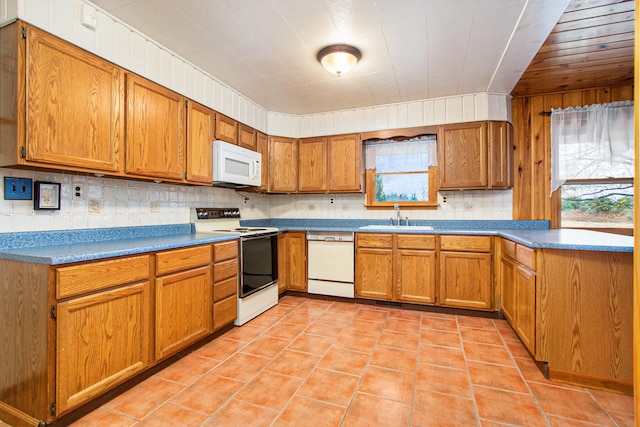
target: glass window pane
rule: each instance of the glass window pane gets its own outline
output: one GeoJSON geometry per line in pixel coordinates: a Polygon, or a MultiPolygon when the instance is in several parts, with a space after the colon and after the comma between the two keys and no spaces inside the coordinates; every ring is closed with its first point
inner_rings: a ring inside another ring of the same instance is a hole
{"type": "Polygon", "coordinates": [[[376,159],[376,172],[395,172],[418,171],[423,171],[428,169],[429,163],[429,157],[427,153],[417,153],[413,154],[397,154],[377,156],[376,159]]]}
{"type": "Polygon", "coordinates": [[[611,183],[609,184],[566,184],[562,186],[561,198],[562,202],[562,212],[561,221],[562,227],[573,227],[578,228],[582,227],[595,228],[633,228],[633,183],[611,183]]]}
{"type": "Polygon", "coordinates": [[[428,191],[429,185],[429,178],[428,173],[419,173],[415,174],[376,174],[375,185],[375,202],[427,201],[429,201],[429,195],[428,191]]]}

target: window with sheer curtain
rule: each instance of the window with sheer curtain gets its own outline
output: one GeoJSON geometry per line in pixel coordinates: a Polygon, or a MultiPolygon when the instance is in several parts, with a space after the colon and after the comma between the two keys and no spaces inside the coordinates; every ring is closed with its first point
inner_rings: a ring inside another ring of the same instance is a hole
{"type": "Polygon", "coordinates": [[[563,227],[612,228],[632,228],[633,195],[634,131],[634,109],[632,101],[551,110],[551,192],[561,188],[562,211],[561,222],[563,227]]]}
{"type": "Polygon", "coordinates": [[[436,177],[436,135],[426,135],[406,140],[375,140],[365,141],[365,150],[367,207],[390,207],[397,203],[401,206],[437,206],[436,177]]]}

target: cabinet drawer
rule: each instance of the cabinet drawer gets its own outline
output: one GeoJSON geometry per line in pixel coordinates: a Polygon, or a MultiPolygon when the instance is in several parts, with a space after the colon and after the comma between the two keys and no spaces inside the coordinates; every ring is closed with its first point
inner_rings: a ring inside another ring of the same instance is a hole
{"type": "Polygon", "coordinates": [[[221,261],[237,258],[238,254],[238,240],[228,241],[229,242],[216,243],[214,246],[214,263],[217,263],[221,261]]]}
{"type": "Polygon", "coordinates": [[[381,248],[392,248],[392,242],[393,234],[361,233],[356,233],[356,242],[358,247],[381,248]]]}
{"type": "Polygon", "coordinates": [[[67,267],[56,268],[55,272],[57,285],[56,296],[59,299],[108,288],[114,286],[126,284],[149,279],[150,261],[148,255],[144,255],[106,261],[88,263],[67,267]]]}
{"type": "Polygon", "coordinates": [[[236,319],[237,315],[237,299],[235,295],[227,298],[218,302],[214,303],[213,311],[214,325],[214,331],[232,322],[236,319]]]}
{"type": "Polygon", "coordinates": [[[211,263],[212,256],[210,246],[199,246],[157,253],[156,258],[156,275],[159,276],[171,273],[201,266],[211,263]]]}
{"type": "Polygon", "coordinates": [[[214,264],[214,274],[213,278],[214,282],[219,282],[232,277],[237,276],[238,272],[238,263],[236,259],[225,261],[218,263],[214,264]]]}
{"type": "Polygon", "coordinates": [[[502,255],[513,259],[516,259],[516,243],[509,240],[503,239],[502,240],[502,255]]]}
{"type": "Polygon", "coordinates": [[[491,236],[441,236],[441,241],[440,246],[441,250],[468,252],[491,252],[491,236]]]}
{"type": "Polygon", "coordinates": [[[420,249],[435,250],[436,244],[436,236],[432,235],[406,235],[398,234],[397,237],[397,245],[398,249],[420,249]]]}
{"type": "Polygon", "coordinates": [[[536,267],[536,255],[535,250],[518,244],[516,246],[516,254],[515,259],[521,264],[525,266],[530,269],[535,271],[536,267]]]}
{"type": "Polygon", "coordinates": [[[236,276],[214,283],[214,303],[232,295],[237,297],[237,291],[238,283],[237,276],[236,276]]]}

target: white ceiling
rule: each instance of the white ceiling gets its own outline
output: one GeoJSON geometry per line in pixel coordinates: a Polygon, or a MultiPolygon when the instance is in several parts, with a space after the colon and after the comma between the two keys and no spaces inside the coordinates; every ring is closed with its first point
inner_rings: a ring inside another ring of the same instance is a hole
{"type": "Polygon", "coordinates": [[[293,114],[306,114],[480,92],[509,94],[568,4],[569,0],[90,0],[96,5],[192,63],[269,111],[293,114]],[[316,60],[316,54],[323,46],[345,42],[362,50],[362,59],[349,74],[339,77],[327,73],[316,60]]]}

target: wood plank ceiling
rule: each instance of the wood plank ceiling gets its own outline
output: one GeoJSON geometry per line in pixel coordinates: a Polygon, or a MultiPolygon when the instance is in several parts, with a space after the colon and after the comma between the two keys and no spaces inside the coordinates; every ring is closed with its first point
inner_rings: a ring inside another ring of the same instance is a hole
{"type": "Polygon", "coordinates": [[[563,92],[593,88],[629,85],[633,85],[634,73],[634,14],[635,2],[631,0],[573,0],[510,94],[517,97],[563,92]]]}

